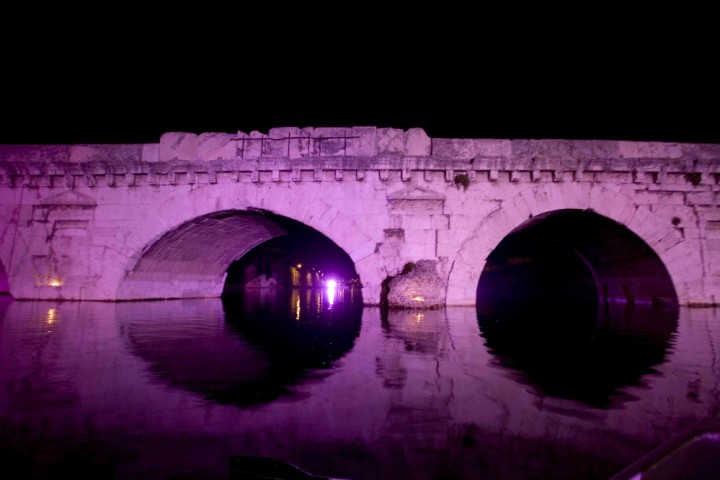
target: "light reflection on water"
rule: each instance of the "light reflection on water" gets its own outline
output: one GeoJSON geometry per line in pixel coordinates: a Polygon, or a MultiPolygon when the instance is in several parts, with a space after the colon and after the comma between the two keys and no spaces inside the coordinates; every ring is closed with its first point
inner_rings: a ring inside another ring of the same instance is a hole
{"type": "Polygon", "coordinates": [[[583,333],[583,348],[568,347],[530,328],[515,335],[481,321],[473,308],[383,312],[350,301],[352,291],[338,289],[331,307],[326,292],[299,289],[279,298],[267,291],[238,301],[202,300],[127,303],[19,302],[0,299],[0,462],[30,478],[88,477],[97,478],[227,478],[230,455],[266,455],[291,462],[316,473],[351,478],[599,478],[609,476],[691,422],[718,415],[720,320],[714,310],[680,310],[678,322],[656,336],[651,318],[630,316],[608,328],[583,333]]]}

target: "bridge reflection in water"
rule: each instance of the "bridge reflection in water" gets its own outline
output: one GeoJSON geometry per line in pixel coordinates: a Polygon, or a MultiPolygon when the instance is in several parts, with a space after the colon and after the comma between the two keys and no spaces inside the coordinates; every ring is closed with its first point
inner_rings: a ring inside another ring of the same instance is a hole
{"type": "Polygon", "coordinates": [[[117,311],[118,320],[133,351],[149,363],[153,372],[169,383],[206,396],[209,400],[246,406],[272,401],[280,396],[292,396],[292,386],[298,382],[322,378],[330,374],[335,362],[350,350],[360,331],[362,304],[359,293],[349,289],[341,292],[342,301],[330,303],[326,289],[292,289],[289,303],[286,289],[248,290],[247,294],[223,297],[221,310],[216,304],[210,315],[187,315],[181,301],[179,311],[170,310],[164,302],[119,304],[117,311]]]}
{"type": "Polygon", "coordinates": [[[0,302],[0,461],[28,478],[57,478],[67,474],[98,478],[188,478],[227,478],[229,457],[240,455],[278,458],[313,472],[345,478],[607,478],[682,428],[719,411],[720,376],[714,360],[720,353],[720,322],[714,310],[675,310],[660,318],[638,306],[589,318],[576,311],[577,325],[562,334],[567,321],[539,311],[535,317],[497,322],[503,312],[479,318],[473,307],[419,312],[361,308],[349,289],[337,294],[331,307],[325,292],[310,289],[244,297],[241,301],[199,300],[117,303],[0,302]]]}

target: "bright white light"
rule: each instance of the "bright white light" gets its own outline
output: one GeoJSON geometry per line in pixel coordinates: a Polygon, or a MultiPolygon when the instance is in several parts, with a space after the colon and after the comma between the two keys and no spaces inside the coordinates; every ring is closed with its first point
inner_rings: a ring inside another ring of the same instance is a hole
{"type": "Polygon", "coordinates": [[[336,292],[336,288],[337,282],[334,280],[328,280],[326,283],[326,287],[328,299],[329,306],[332,307],[334,303],[336,292]]]}

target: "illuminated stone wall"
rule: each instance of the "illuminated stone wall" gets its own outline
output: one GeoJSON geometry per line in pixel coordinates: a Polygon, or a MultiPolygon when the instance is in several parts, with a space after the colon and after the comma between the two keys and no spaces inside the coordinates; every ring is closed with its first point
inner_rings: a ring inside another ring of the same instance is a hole
{"type": "Polygon", "coordinates": [[[720,200],[720,146],[612,141],[430,139],[421,129],[357,128],[277,128],[266,134],[166,133],[158,144],[116,145],[0,146],[0,257],[13,295],[19,298],[99,299],[218,296],[228,264],[256,245],[277,235],[280,227],[262,216],[264,211],[296,220],[328,236],[352,258],[362,282],[365,302],[378,303],[383,280],[400,272],[404,264],[424,259],[437,261],[448,305],[473,305],[478,281],[488,255],[508,233],[533,216],[560,209],[590,209],[628,227],[656,252],[667,268],[681,303],[716,304],[720,295],[720,200]]]}

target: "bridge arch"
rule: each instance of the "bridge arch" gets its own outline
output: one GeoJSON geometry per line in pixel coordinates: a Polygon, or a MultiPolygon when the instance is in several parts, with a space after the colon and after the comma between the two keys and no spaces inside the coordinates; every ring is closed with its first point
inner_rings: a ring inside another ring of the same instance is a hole
{"type": "MultiPolygon", "coordinates": [[[[591,213],[602,219],[602,223],[626,230],[627,238],[637,237],[659,260],[675,295],[664,295],[661,300],[676,301],[682,304],[688,303],[690,289],[700,281],[702,260],[699,254],[673,225],[673,220],[651,212],[647,207],[639,206],[620,191],[594,184],[560,183],[556,184],[542,184],[523,191],[517,195],[500,203],[495,211],[481,220],[474,230],[461,245],[448,279],[447,300],[448,305],[471,305],[476,303],[478,283],[491,255],[504,239],[530,225],[537,225],[543,219],[551,218],[553,212],[571,211],[591,213]]],[[[637,300],[654,300],[648,297],[637,300]]],[[[602,285],[596,282],[598,288],[602,290],[602,285]]],[[[631,291],[629,297],[636,298],[631,291]]]]}
{"type": "MultiPolygon", "coordinates": [[[[249,207],[220,210],[207,209],[207,213],[193,216],[169,227],[167,219],[156,222],[144,220],[126,241],[127,245],[139,245],[129,257],[118,281],[117,299],[204,297],[216,297],[222,293],[226,272],[231,264],[262,243],[286,234],[295,227],[301,227],[319,234],[347,253],[362,280],[376,273],[366,267],[371,263],[362,262],[375,251],[367,245],[374,245],[365,232],[354,222],[344,217],[335,209],[320,202],[297,208],[292,217],[273,210],[249,207]]],[[[283,210],[292,210],[284,206],[283,210]]]]}

